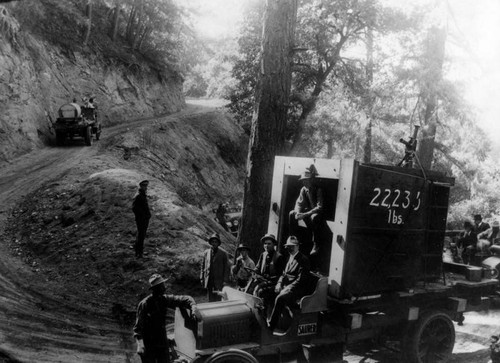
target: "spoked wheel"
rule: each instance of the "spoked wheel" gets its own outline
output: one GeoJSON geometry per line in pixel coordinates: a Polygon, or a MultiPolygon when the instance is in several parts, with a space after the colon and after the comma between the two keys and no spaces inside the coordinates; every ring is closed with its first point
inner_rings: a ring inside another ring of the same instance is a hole
{"type": "Polygon", "coordinates": [[[241,350],[235,349],[230,350],[216,353],[207,359],[204,363],[259,363],[257,359],[249,353],[241,350]]]}
{"type": "Polygon", "coordinates": [[[443,363],[448,361],[451,356],[455,340],[455,331],[453,323],[446,313],[435,311],[431,311],[423,315],[410,330],[403,343],[403,355],[407,363],[443,363]]]}
{"type": "Polygon", "coordinates": [[[85,143],[87,146],[91,146],[92,144],[92,131],[90,126],[88,126],[85,131],[85,143]]]}

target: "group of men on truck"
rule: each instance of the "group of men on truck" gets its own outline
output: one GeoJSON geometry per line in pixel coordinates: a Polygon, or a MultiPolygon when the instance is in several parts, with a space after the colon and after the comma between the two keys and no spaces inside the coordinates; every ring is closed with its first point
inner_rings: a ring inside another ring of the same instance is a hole
{"type": "MultiPolygon", "coordinates": [[[[264,310],[269,317],[267,323],[270,330],[275,331],[284,308],[294,304],[297,300],[311,292],[311,264],[308,257],[299,250],[300,244],[298,238],[293,233],[297,230],[299,220],[303,220],[312,232],[314,245],[311,255],[317,254],[320,248],[318,229],[322,222],[323,192],[313,183],[317,173],[312,165],[299,178],[304,183],[294,208],[289,215],[291,233],[284,246],[288,254],[287,258],[278,252],[276,237],[272,234],[266,234],[260,239],[264,249],[255,265],[248,255],[249,250],[248,246],[240,245],[236,251],[237,258],[235,264],[231,267],[227,252],[220,248],[221,242],[219,235],[215,233],[209,237],[208,241],[211,247],[204,252],[200,272],[200,281],[207,292],[208,302],[221,300],[221,291],[224,285],[229,282],[229,272],[232,271],[240,289],[263,299],[265,307],[273,305],[269,314],[264,310]]],[[[137,351],[143,362],[169,362],[168,342],[166,338],[165,318],[168,308],[178,307],[190,310],[193,317],[196,317],[196,303],[191,296],[166,295],[165,280],[160,275],[155,274],[149,279],[151,294],[140,302],[138,306],[134,335],[137,341],[137,351]]],[[[135,249],[136,257],[142,257],[144,240],[151,215],[149,211],[146,194],[149,182],[145,180],[139,184],[139,191],[134,200],[133,207],[138,231],[135,249]]]]}
{"type": "Polygon", "coordinates": [[[458,238],[457,245],[458,249],[454,258],[458,262],[475,265],[479,264],[478,258],[481,259],[489,255],[488,248],[493,245],[500,244],[500,224],[497,220],[493,221],[491,226],[487,223],[482,221],[482,217],[479,213],[474,216],[474,224],[469,221],[464,221],[464,230],[458,238]]]}

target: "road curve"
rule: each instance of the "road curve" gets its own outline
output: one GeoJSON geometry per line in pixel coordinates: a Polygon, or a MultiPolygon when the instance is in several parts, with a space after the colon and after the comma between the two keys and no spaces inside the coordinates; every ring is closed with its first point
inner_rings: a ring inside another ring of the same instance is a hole
{"type": "MultiPolygon", "coordinates": [[[[0,362],[121,362],[137,362],[137,358],[130,346],[131,332],[117,320],[107,316],[99,316],[92,311],[68,305],[63,299],[53,297],[50,291],[39,291],[35,282],[43,277],[34,274],[29,267],[18,258],[12,257],[5,234],[7,219],[15,205],[27,194],[35,190],[42,184],[59,178],[81,162],[97,156],[99,152],[97,145],[90,147],[75,145],[64,147],[50,147],[39,149],[0,166],[0,362]]],[[[173,121],[187,115],[213,111],[213,108],[193,105],[188,105],[183,111],[170,115],[139,119],[113,126],[103,130],[101,142],[129,130],[150,124],[156,120],[173,121]]]]}

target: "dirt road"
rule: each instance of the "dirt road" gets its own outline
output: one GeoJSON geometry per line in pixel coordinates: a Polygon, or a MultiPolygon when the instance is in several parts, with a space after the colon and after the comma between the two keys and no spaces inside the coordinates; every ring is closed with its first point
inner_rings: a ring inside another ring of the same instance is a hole
{"type": "Polygon", "coordinates": [[[162,121],[175,120],[185,115],[212,111],[210,108],[190,104],[183,112],[168,116],[135,120],[104,129],[101,140],[90,148],[77,143],[71,146],[61,147],[48,147],[31,153],[0,166],[0,240],[6,243],[0,243],[0,362],[136,362],[135,352],[131,350],[131,332],[117,321],[107,316],[99,316],[94,312],[81,307],[69,306],[63,297],[55,297],[51,290],[50,281],[44,281],[42,276],[36,274],[20,259],[11,256],[4,233],[8,217],[12,209],[24,196],[40,187],[43,183],[56,180],[83,161],[96,157],[99,153],[99,144],[128,130],[146,125],[160,118],[162,121]]]}

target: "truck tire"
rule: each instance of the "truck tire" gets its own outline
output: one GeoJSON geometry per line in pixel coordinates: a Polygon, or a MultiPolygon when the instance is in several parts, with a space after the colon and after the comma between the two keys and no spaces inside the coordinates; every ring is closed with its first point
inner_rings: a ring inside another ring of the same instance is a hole
{"type": "Polygon", "coordinates": [[[455,329],[452,321],[446,313],[438,311],[430,311],[423,314],[421,318],[410,328],[402,343],[402,347],[403,361],[410,363],[421,363],[428,362],[443,363],[448,361],[451,356],[455,340],[455,329]]]}
{"type": "Polygon", "coordinates": [[[56,132],[56,145],[59,146],[63,146],[65,141],[65,134],[61,132],[56,132]]]}
{"type": "Polygon", "coordinates": [[[88,126],[85,131],[85,143],[87,146],[91,146],[92,144],[92,133],[91,126],[88,126]]]}
{"type": "Polygon", "coordinates": [[[230,350],[219,352],[214,354],[207,359],[204,363],[224,363],[222,362],[231,363],[258,363],[257,359],[249,353],[241,350],[235,349],[230,349],[230,350]]]}

